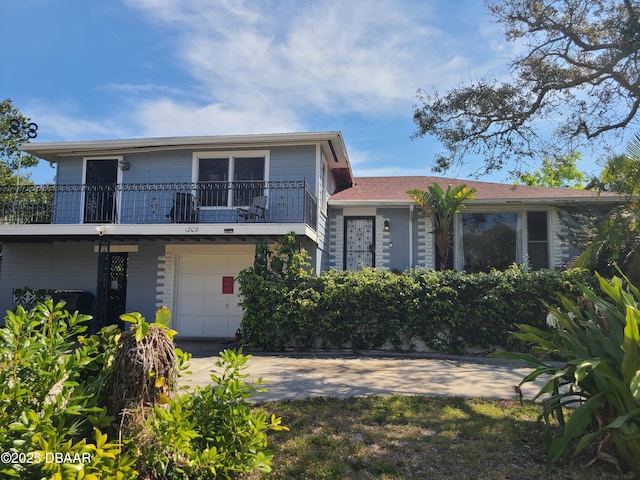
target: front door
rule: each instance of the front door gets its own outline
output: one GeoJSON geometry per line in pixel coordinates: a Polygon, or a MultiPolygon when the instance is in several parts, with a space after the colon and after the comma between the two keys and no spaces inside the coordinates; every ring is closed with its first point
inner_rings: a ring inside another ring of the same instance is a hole
{"type": "Polygon", "coordinates": [[[347,217],[345,220],[345,270],[358,270],[363,268],[375,266],[375,234],[374,236],[375,217],[347,217]]]}
{"type": "Polygon", "coordinates": [[[110,252],[108,243],[102,242],[103,250],[99,253],[96,307],[96,320],[94,324],[96,331],[105,326],[109,325],[116,324],[123,328],[124,324],[119,318],[126,310],[126,299],[128,264],[128,253],[116,253],[110,252]]]}
{"type": "Polygon", "coordinates": [[[85,189],[84,220],[85,223],[114,223],[115,219],[115,198],[118,170],[118,159],[95,159],[86,161],[85,189]]]}

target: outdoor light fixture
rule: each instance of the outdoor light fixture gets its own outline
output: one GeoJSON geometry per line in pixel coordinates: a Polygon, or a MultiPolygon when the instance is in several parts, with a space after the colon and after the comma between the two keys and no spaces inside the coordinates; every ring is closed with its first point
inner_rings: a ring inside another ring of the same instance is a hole
{"type": "Polygon", "coordinates": [[[125,159],[123,158],[118,160],[118,165],[121,171],[129,170],[130,166],[130,163],[125,159]]]}
{"type": "Polygon", "coordinates": [[[390,224],[389,220],[385,220],[384,222],[383,231],[385,232],[389,232],[390,230],[390,224]]]}
{"type": "Polygon", "coordinates": [[[105,235],[104,234],[108,232],[109,227],[106,225],[100,225],[95,228],[100,237],[101,236],[105,235]]]}

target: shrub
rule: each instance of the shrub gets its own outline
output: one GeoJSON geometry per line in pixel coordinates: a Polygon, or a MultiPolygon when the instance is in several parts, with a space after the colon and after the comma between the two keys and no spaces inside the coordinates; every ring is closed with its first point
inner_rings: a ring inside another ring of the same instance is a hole
{"type": "Polygon", "coordinates": [[[286,430],[279,418],[250,408],[248,400],[261,390],[262,381],[246,382],[247,373],[243,373],[248,357],[233,351],[225,351],[217,364],[224,369],[221,376],[212,375],[212,384],[191,394],[182,393],[171,400],[176,371],[183,371],[190,356],[174,348],[170,339],[176,332],[168,328],[169,314],[167,309],[159,310],[155,323],[149,325],[139,313],[125,314],[122,318],[136,324],[123,335],[116,326],[104,327],[97,335],[83,336],[89,317],[64,311],[64,304],[47,300],[28,312],[21,307],[7,314],[4,327],[0,329],[0,429],[0,477],[27,479],[112,479],[137,478],[139,474],[149,478],[229,478],[237,473],[259,469],[268,472],[272,456],[267,450],[267,430],[286,430]],[[143,383],[139,398],[128,398],[126,408],[140,413],[139,429],[128,424],[121,430],[107,410],[110,394],[123,392],[131,394],[135,389],[116,388],[128,382],[143,383]],[[124,350],[127,345],[140,354],[142,344],[145,350],[144,360],[154,356],[149,350],[158,344],[169,357],[163,363],[166,369],[159,369],[157,358],[149,368],[138,368],[124,350]],[[117,354],[121,370],[129,370],[112,379],[117,354]]]}
{"type": "Polygon", "coordinates": [[[555,418],[561,426],[561,434],[550,443],[547,456],[550,463],[559,459],[569,448],[573,440],[578,439],[575,449],[576,454],[591,445],[596,445],[597,458],[627,465],[640,479],[640,355],[639,312],[640,291],[625,278],[614,277],[610,283],[598,275],[600,293],[586,286],[580,286],[585,297],[579,301],[562,298],[562,308],[550,307],[549,321],[556,327],[550,332],[527,325],[520,325],[520,333],[515,334],[520,340],[533,344],[532,354],[503,353],[501,357],[522,359],[535,369],[520,382],[520,386],[548,374],[550,379],[535,396],[544,400],[544,417],[548,426],[555,418]],[[561,367],[544,361],[544,357],[561,358],[561,367]],[[566,420],[564,407],[575,407],[566,420]]]}
{"type": "Polygon", "coordinates": [[[230,350],[225,350],[216,364],[223,369],[222,375],[211,374],[212,384],[197,390],[192,394],[181,394],[174,400],[170,400],[166,406],[158,405],[154,407],[155,415],[148,417],[146,427],[138,433],[136,438],[141,471],[152,478],[175,479],[197,479],[230,478],[236,474],[256,469],[267,472],[271,470],[272,455],[267,450],[267,430],[280,431],[289,429],[281,425],[281,419],[260,410],[252,410],[248,400],[264,389],[259,388],[262,379],[249,383],[244,380],[247,376],[243,371],[250,356],[230,350]]]}
{"type": "Polygon", "coordinates": [[[104,403],[106,397],[104,386],[115,349],[118,331],[111,327],[89,337],[81,335],[86,329],[85,322],[91,317],[63,311],[64,304],[47,300],[28,312],[21,307],[7,314],[4,327],[0,329],[0,402],[0,449],[4,454],[0,468],[3,477],[27,479],[54,478],[104,478],[129,477],[135,475],[132,458],[121,452],[121,444],[108,441],[108,436],[102,430],[108,430],[113,419],[108,416],[104,403]],[[54,454],[68,454],[71,462],[54,461],[54,454]]]}
{"type": "Polygon", "coordinates": [[[516,266],[503,272],[468,274],[460,272],[419,269],[397,274],[380,269],[365,269],[361,271],[326,272],[319,276],[310,275],[300,268],[305,262],[305,252],[295,250],[295,236],[291,234],[270,250],[263,242],[258,245],[255,265],[241,272],[239,278],[244,310],[242,328],[245,339],[254,345],[269,350],[281,350],[288,347],[311,349],[319,347],[348,348],[359,350],[378,348],[389,342],[398,349],[410,349],[419,340],[432,350],[462,353],[475,346],[485,350],[524,348],[522,344],[508,333],[518,323],[526,323],[544,329],[546,310],[543,302],[556,303],[558,292],[572,298],[580,294],[576,283],[590,282],[591,276],[586,270],[528,272],[516,266]]]}

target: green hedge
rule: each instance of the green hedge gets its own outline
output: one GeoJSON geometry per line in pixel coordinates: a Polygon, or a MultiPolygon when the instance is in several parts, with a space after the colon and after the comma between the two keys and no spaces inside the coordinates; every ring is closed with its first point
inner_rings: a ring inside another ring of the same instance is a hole
{"type": "Polygon", "coordinates": [[[469,274],[452,271],[439,272],[423,269],[396,274],[380,269],[367,269],[360,271],[328,272],[318,276],[309,275],[303,270],[305,253],[295,251],[295,237],[289,236],[271,252],[264,244],[258,244],[255,265],[239,274],[244,313],[242,328],[245,338],[253,345],[267,350],[331,348],[347,348],[362,350],[380,348],[388,342],[398,350],[414,349],[418,341],[434,351],[460,353],[475,349],[490,351],[498,349],[521,350],[525,347],[509,333],[516,330],[516,324],[527,324],[546,329],[547,310],[543,302],[556,305],[559,301],[558,293],[573,299],[579,295],[578,283],[592,284],[592,275],[585,270],[554,271],[550,270],[527,272],[517,266],[502,272],[469,274]]]}

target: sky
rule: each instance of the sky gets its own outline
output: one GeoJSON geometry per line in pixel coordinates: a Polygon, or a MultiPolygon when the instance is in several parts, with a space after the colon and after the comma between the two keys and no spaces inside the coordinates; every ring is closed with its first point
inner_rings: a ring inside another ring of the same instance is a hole
{"type": "MultiPolygon", "coordinates": [[[[37,141],[71,141],[193,135],[342,131],[355,176],[432,175],[432,159],[443,148],[428,137],[412,139],[415,128],[412,118],[419,90],[444,92],[456,85],[483,76],[506,78],[508,61],[517,53],[518,45],[507,43],[480,0],[0,0],[0,43],[3,55],[0,77],[0,98],[11,98],[16,107],[39,126],[37,141]]],[[[56,171],[43,161],[30,177],[38,184],[53,180],[56,171]]],[[[447,177],[472,178],[480,164],[471,159],[467,165],[449,170],[447,177]]],[[[599,171],[592,160],[586,158],[578,167],[591,173],[599,171]]],[[[493,181],[509,181],[505,170],[482,179],[493,181]]]]}

